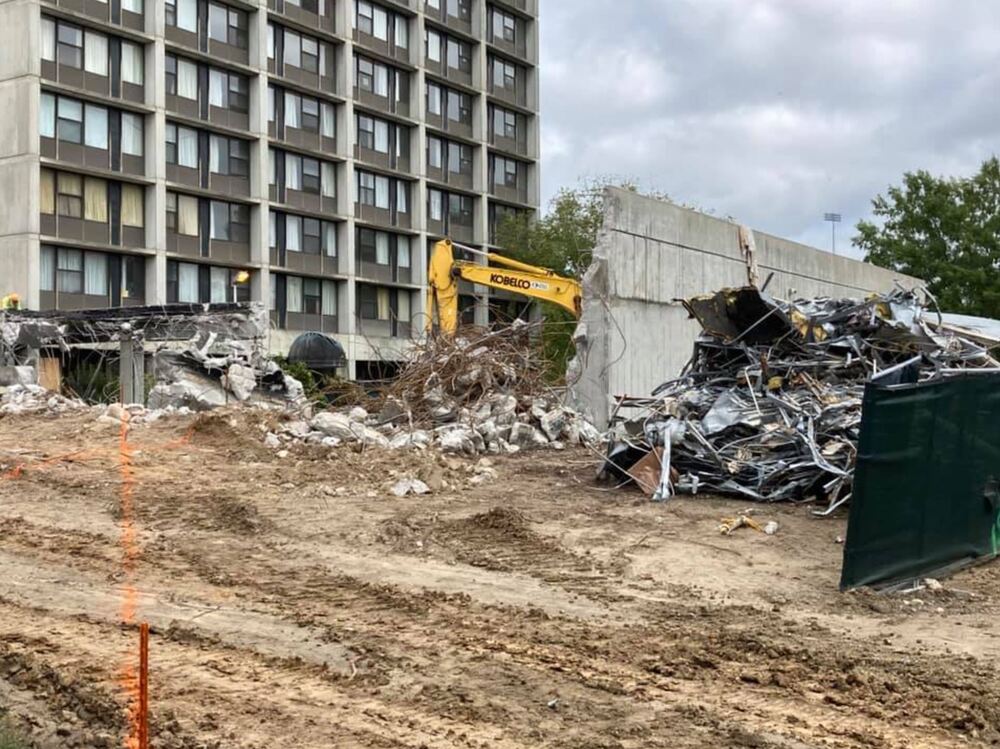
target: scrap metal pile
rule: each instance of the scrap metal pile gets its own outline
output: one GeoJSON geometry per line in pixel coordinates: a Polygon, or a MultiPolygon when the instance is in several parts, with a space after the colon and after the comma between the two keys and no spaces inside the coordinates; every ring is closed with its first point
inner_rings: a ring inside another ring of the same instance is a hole
{"type": "Polygon", "coordinates": [[[703,328],[692,357],[678,378],[660,385],[648,399],[623,398],[620,407],[640,409],[640,416],[615,423],[604,472],[627,482],[634,479],[660,501],[676,494],[705,492],[740,496],[759,501],[828,499],[829,510],[849,500],[856,455],[865,383],[874,376],[890,374],[899,367],[917,368],[920,379],[927,379],[944,370],[1000,366],[989,350],[972,336],[961,336],[937,314],[924,308],[915,293],[903,290],[863,300],[821,298],[784,303],[752,287],[726,290],[682,302],[703,328]],[[642,480],[639,470],[654,464],[655,480],[642,480]]]}

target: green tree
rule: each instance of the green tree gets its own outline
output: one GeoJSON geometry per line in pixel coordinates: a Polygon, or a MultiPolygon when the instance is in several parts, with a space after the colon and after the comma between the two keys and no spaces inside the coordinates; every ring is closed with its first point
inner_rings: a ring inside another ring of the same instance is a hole
{"type": "Polygon", "coordinates": [[[1000,318],[1000,161],[995,156],[985,162],[977,174],[967,178],[943,178],[921,171],[905,174],[902,185],[890,187],[886,196],[879,195],[872,202],[877,222],[861,221],[853,244],[865,251],[868,262],[923,279],[944,311],[1000,318]]]}

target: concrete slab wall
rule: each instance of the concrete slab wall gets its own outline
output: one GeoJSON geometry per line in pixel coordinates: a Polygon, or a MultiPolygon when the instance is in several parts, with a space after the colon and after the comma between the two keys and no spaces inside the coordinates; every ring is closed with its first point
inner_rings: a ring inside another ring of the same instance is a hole
{"type": "MultiPolygon", "coordinates": [[[[602,429],[607,423],[611,406],[618,395],[647,396],[658,384],[677,376],[690,357],[699,327],[676,300],[748,283],[747,267],[740,247],[739,224],[618,189],[607,190],[604,223],[595,252],[594,264],[586,276],[583,314],[573,392],[579,403],[602,429]]],[[[753,231],[760,281],[774,273],[767,292],[778,297],[861,297],[871,292],[890,290],[897,281],[910,288],[922,284],[916,279],[760,232],[753,231]]]]}

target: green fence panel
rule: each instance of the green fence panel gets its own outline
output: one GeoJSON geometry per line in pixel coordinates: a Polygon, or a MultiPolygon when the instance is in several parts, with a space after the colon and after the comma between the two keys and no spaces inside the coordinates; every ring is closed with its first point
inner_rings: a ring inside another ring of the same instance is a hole
{"type": "Polygon", "coordinates": [[[858,456],[841,579],[841,589],[869,586],[880,587],[934,575],[950,569],[997,556],[1000,539],[1000,374],[992,373],[947,375],[921,384],[889,386],[873,383],[866,388],[858,456]]]}

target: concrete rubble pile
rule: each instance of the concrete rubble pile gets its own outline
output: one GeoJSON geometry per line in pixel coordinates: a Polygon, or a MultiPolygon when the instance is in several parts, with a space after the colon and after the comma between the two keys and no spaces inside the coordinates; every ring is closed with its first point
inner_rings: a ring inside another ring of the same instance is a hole
{"type": "Polygon", "coordinates": [[[622,398],[611,431],[603,474],[624,483],[636,482],[659,501],[678,493],[716,493],[766,501],[827,499],[828,512],[849,500],[856,456],[865,383],[876,376],[890,381],[906,368],[924,380],[944,370],[1000,367],[981,335],[959,335],[959,329],[922,305],[915,292],[900,290],[863,300],[821,298],[788,302],[771,298],[752,286],[689,299],[682,303],[703,328],[692,357],[678,378],[660,385],[649,398],[622,398]]]}
{"type": "MultiPolygon", "coordinates": [[[[520,324],[504,330],[472,333],[454,339],[432,338],[414,348],[399,376],[384,387],[372,412],[362,408],[318,413],[309,423],[295,422],[285,427],[287,436],[333,446],[344,442],[394,449],[435,447],[445,452],[467,454],[508,454],[541,447],[561,449],[568,445],[600,443],[602,435],[573,409],[564,406],[558,393],[544,385],[541,366],[531,344],[530,325],[520,324]]],[[[266,439],[277,448],[282,442],[274,433],[266,439]]]]}

